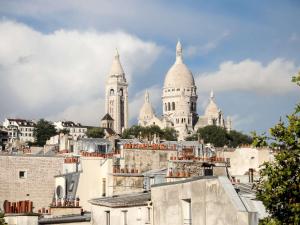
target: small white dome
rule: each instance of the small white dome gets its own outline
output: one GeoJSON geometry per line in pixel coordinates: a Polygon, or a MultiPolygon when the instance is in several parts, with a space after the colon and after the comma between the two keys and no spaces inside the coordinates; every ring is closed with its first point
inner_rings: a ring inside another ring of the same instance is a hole
{"type": "Polygon", "coordinates": [[[205,110],[205,116],[212,117],[218,117],[219,111],[219,109],[214,100],[214,95],[213,91],[211,91],[210,100],[209,104],[208,105],[205,110]]]}
{"type": "Polygon", "coordinates": [[[145,120],[149,120],[153,118],[155,114],[151,104],[149,100],[149,95],[148,91],[146,91],[145,96],[145,100],[143,105],[141,109],[140,108],[139,119],[140,120],[144,121],[145,120]]]}
{"type": "Polygon", "coordinates": [[[178,42],[176,48],[176,60],[172,67],[169,70],[166,75],[164,83],[164,88],[173,87],[175,88],[180,87],[190,87],[195,85],[193,74],[183,62],[182,55],[182,48],[180,42],[178,42]]]}

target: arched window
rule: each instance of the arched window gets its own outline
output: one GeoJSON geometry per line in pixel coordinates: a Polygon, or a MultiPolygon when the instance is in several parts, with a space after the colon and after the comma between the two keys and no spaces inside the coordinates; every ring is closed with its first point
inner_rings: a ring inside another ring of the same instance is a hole
{"type": "Polygon", "coordinates": [[[175,110],[175,102],[172,102],[172,110],[175,110]]]}
{"type": "Polygon", "coordinates": [[[172,110],[171,109],[170,102],[168,102],[168,111],[172,110]]]}
{"type": "Polygon", "coordinates": [[[167,111],[167,103],[165,103],[165,111],[167,111]]]}
{"type": "Polygon", "coordinates": [[[114,95],[114,89],[110,89],[110,95],[114,95]]]}
{"type": "Polygon", "coordinates": [[[123,96],[123,89],[121,88],[119,92],[120,92],[120,96],[123,96]]]}

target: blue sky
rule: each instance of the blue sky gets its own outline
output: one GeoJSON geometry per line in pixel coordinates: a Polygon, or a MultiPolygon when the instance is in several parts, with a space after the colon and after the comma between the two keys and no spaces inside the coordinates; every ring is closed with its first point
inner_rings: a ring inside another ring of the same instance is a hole
{"type": "Polygon", "coordinates": [[[115,47],[119,48],[122,63],[130,81],[131,123],[135,123],[138,113],[135,109],[141,106],[143,100],[142,95],[145,89],[149,89],[150,95],[157,114],[161,113],[160,91],[162,87],[165,74],[174,61],[174,51],[177,40],[180,39],[183,45],[185,62],[193,72],[198,88],[199,99],[198,104],[198,113],[202,115],[211,89],[215,90],[217,103],[226,116],[232,116],[234,129],[246,132],[254,130],[264,131],[277,122],[280,117],[292,111],[295,104],[299,99],[299,90],[290,83],[290,77],[300,69],[300,1],[237,1],[132,1],[44,1],[30,0],[24,1],[0,0],[0,65],[0,119],[10,116],[37,119],[43,117],[54,120],[63,119],[72,119],[88,124],[98,124],[103,111],[103,88],[106,75],[109,69],[115,47]]]}

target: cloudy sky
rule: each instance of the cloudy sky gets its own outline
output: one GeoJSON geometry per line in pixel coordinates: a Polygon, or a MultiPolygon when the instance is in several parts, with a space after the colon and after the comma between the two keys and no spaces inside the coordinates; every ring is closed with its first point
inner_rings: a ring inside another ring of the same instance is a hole
{"type": "Polygon", "coordinates": [[[292,111],[295,103],[299,101],[300,91],[290,82],[291,78],[300,68],[300,2],[295,0],[264,0],[243,1],[237,0],[211,1],[185,1],[175,0],[171,1],[109,0],[67,0],[63,1],[43,0],[0,0],[0,120],[9,117],[35,119],[44,118],[52,120],[70,119],[89,125],[98,125],[104,111],[104,83],[112,61],[115,49],[118,48],[123,66],[129,81],[130,117],[131,124],[136,123],[138,108],[142,105],[145,88],[149,90],[151,100],[158,115],[161,114],[161,90],[166,72],[175,60],[175,45],[179,38],[184,46],[184,60],[194,74],[198,89],[198,113],[202,114],[207,103],[210,90],[214,89],[217,103],[226,116],[232,116],[234,129],[248,133],[253,130],[265,131],[283,116],[292,111]]]}

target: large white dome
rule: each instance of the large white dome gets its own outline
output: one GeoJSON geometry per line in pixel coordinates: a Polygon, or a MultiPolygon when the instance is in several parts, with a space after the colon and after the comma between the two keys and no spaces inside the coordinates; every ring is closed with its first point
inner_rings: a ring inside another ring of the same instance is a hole
{"type": "Polygon", "coordinates": [[[180,42],[178,42],[176,48],[176,61],[169,70],[166,75],[164,83],[164,88],[173,87],[175,88],[180,87],[190,87],[195,85],[193,74],[183,62],[182,57],[182,48],[180,42]]]}

